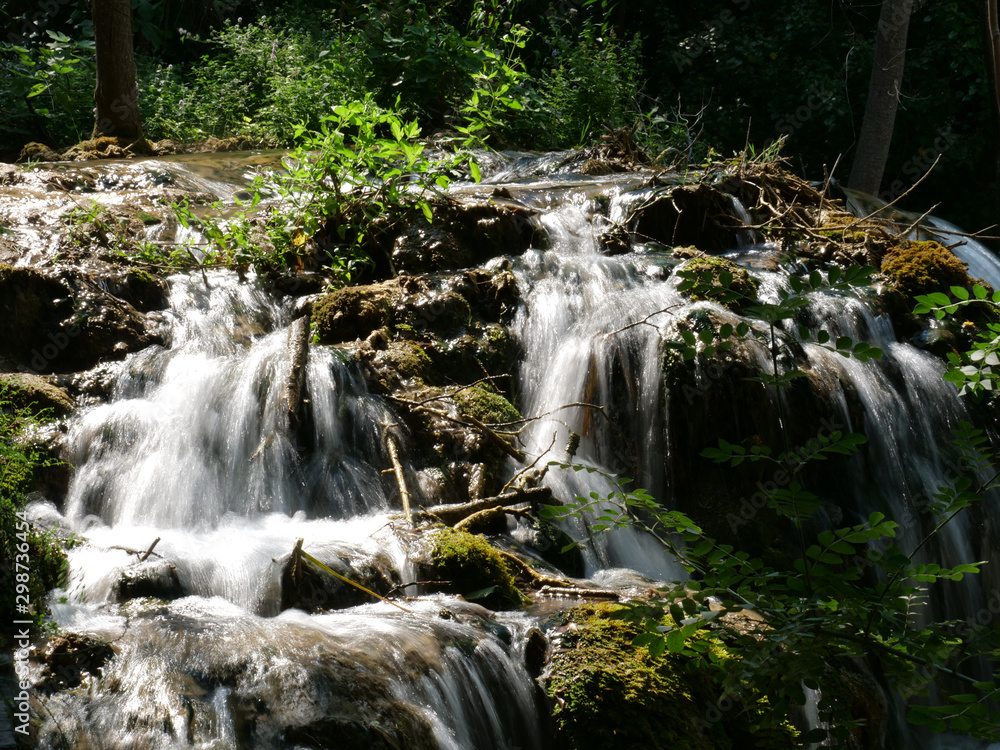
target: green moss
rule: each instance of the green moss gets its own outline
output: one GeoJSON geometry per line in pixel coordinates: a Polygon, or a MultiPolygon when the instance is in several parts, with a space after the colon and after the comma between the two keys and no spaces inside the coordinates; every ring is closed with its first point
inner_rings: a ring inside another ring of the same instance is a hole
{"type": "Polygon", "coordinates": [[[36,419],[46,419],[52,416],[63,416],[74,410],[74,404],[65,392],[38,376],[25,373],[11,373],[0,376],[0,388],[4,388],[4,396],[13,406],[34,414],[36,419]]]}
{"type": "Polygon", "coordinates": [[[948,249],[935,241],[918,242],[910,241],[890,249],[883,259],[881,270],[892,282],[899,291],[911,296],[946,290],[952,286],[959,286],[970,290],[974,282],[967,271],[964,263],[948,249]]]}
{"type": "Polygon", "coordinates": [[[494,609],[507,609],[520,607],[522,597],[502,556],[481,536],[446,528],[434,535],[434,546],[431,558],[434,575],[437,580],[449,583],[448,590],[474,600],[494,609]]]}
{"type": "Polygon", "coordinates": [[[412,379],[425,380],[431,375],[431,359],[419,344],[406,340],[391,342],[387,350],[387,354],[397,375],[402,379],[412,379]]]}
{"type": "MultiPolygon", "coordinates": [[[[723,304],[728,308],[738,311],[750,305],[757,299],[758,285],[755,279],[741,266],[724,258],[702,254],[687,261],[682,265],[682,270],[695,273],[702,276],[706,271],[710,273],[710,284],[714,287],[722,287],[720,276],[723,271],[730,273],[732,278],[729,288],[740,294],[742,298],[723,304]]],[[[691,295],[692,299],[701,299],[696,295],[691,295]]]]}
{"type": "Polygon", "coordinates": [[[817,231],[819,235],[838,242],[845,242],[857,244],[867,242],[867,233],[857,225],[857,217],[848,213],[826,213],[823,218],[823,227],[817,231]]]}
{"type": "Polygon", "coordinates": [[[520,413],[507,399],[484,384],[477,384],[457,392],[453,398],[461,414],[465,416],[470,416],[486,424],[501,424],[513,422],[521,419],[520,413]]]}
{"type": "MultiPolygon", "coordinates": [[[[794,747],[791,729],[780,737],[754,738],[748,731],[748,716],[767,707],[759,695],[748,712],[746,702],[734,702],[718,707],[716,703],[723,690],[714,673],[694,670],[690,659],[673,653],[653,658],[646,648],[632,646],[633,639],[643,631],[639,624],[609,617],[620,605],[592,604],[576,608],[563,615],[564,622],[576,625],[563,630],[561,647],[553,658],[545,690],[555,702],[552,714],[563,743],[574,750],[601,750],[612,747],[616,750],[715,750],[727,748],[794,747]]],[[[717,640],[711,649],[718,662],[735,657],[717,640]]]]}
{"type": "Polygon", "coordinates": [[[319,343],[332,344],[363,338],[373,331],[390,323],[392,308],[392,297],[384,286],[370,285],[366,286],[347,287],[326,295],[314,305],[312,313],[312,323],[319,343]]]}

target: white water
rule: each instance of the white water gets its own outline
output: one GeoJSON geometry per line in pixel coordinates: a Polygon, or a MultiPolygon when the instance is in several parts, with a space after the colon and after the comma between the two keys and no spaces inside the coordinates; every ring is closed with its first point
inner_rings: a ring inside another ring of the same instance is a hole
{"type": "MultiPolygon", "coordinates": [[[[350,366],[330,351],[313,347],[306,375],[312,421],[311,449],[302,455],[284,423],[279,400],[287,376],[287,337],[293,311],[284,303],[221,272],[171,281],[171,342],[123,362],[111,401],[84,414],[70,432],[77,472],[67,502],[64,521],[90,541],[72,552],[68,603],[53,606],[63,626],[115,641],[120,651],[107,674],[85,694],[63,694],[46,705],[54,720],[44,730],[53,742],[60,731],[104,747],[277,747],[287,725],[327,734],[363,724],[418,734],[427,748],[542,747],[530,681],[521,663],[523,619],[505,619],[513,645],[491,634],[484,611],[451,599],[418,600],[408,616],[386,605],[356,607],[331,614],[277,613],[278,562],[303,537],[308,552],[387,564],[402,584],[413,580],[407,550],[390,526],[393,504],[382,488],[382,431],[395,418],[384,402],[370,395],[350,366]],[[116,547],[144,550],[159,536],[156,552],[175,565],[184,597],[167,605],[114,605],[114,584],[136,556],[116,547]]],[[[670,423],[666,404],[685,396],[663,385],[662,344],[677,337],[677,320],[705,312],[733,317],[714,304],[684,301],[667,271],[673,262],[653,252],[603,257],[596,238],[610,220],[619,220],[639,183],[633,176],[602,181],[557,174],[511,186],[521,200],[541,210],[549,249],[529,251],[512,262],[526,301],[513,328],[526,353],[520,371],[522,411],[535,420],[524,435],[529,453],[559,459],[571,431],[583,435],[576,459],[609,474],[633,476],[669,506],[680,499],[670,477],[680,425],[670,423]],[[584,401],[624,420],[616,429],[596,409],[562,406],[584,401]]],[[[937,360],[903,342],[868,300],[817,294],[807,325],[880,345],[887,354],[877,365],[850,361],[815,345],[805,345],[792,364],[811,371],[843,429],[866,433],[872,444],[832,499],[853,524],[878,507],[904,523],[903,543],[914,543],[929,520],[923,504],[950,473],[941,443],[964,413],[937,360]]],[[[629,567],[653,579],[682,579],[684,571],[648,538],[626,529],[599,540],[587,557],[591,574],[607,576],[606,568],[629,567]]],[[[545,479],[559,498],[608,492],[601,474],[551,469],[545,479]]],[[[979,559],[971,530],[955,523],[932,555],[955,560],[979,559]]],[[[962,618],[982,607],[971,580],[939,605],[962,618]]],[[[704,425],[706,436],[724,436],[733,425],[698,414],[697,400],[680,417],[704,425]]],[[[750,262],[771,250],[745,237],[735,259],[750,262]]],[[[757,272],[767,299],[785,282],[778,273],[757,272]]],[[[716,379],[698,370],[707,389],[716,379]]],[[[766,366],[765,352],[757,349],[758,366],[766,366]]]]}

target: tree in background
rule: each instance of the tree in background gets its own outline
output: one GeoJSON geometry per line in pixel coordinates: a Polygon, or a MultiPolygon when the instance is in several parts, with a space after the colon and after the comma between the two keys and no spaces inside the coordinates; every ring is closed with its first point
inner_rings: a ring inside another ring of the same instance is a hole
{"type": "MultiPolygon", "coordinates": [[[[1000,18],[998,12],[997,0],[984,0],[985,48],[985,59],[987,72],[988,88],[987,92],[994,118],[995,132],[1000,132],[1000,18]]],[[[994,158],[996,182],[1000,186],[1000,144],[994,138],[994,158]]],[[[1000,190],[995,193],[996,216],[1000,219],[1000,190]]]]}
{"type": "Polygon", "coordinates": [[[860,138],[849,182],[851,188],[874,194],[878,194],[889,153],[905,65],[906,45],[913,0],[883,0],[876,39],[875,56],[860,138]]]}
{"type": "Polygon", "coordinates": [[[97,114],[93,136],[112,136],[130,140],[139,140],[142,136],[142,125],[139,113],[135,62],[133,55],[133,28],[131,0],[93,0],[92,7],[96,56],[96,88],[94,94],[97,114]]]}

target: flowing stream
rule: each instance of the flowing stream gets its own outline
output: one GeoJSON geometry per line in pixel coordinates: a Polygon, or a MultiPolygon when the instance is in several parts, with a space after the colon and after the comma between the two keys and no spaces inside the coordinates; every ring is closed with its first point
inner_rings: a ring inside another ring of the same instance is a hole
{"type": "MultiPolygon", "coordinates": [[[[63,509],[37,504],[35,514],[59,521],[89,541],[71,552],[71,581],[51,605],[61,627],[113,642],[117,654],[101,679],[83,689],[56,693],[46,701],[40,736],[51,746],[66,737],[72,746],[165,748],[310,747],[321,738],[343,737],[343,747],[410,748],[544,748],[546,723],[524,653],[535,622],[525,614],[496,614],[454,598],[427,595],[409,600],[406,613],[386,603],[361,604],[318,615],[281,607],[281,568],[299,538],[312,553],[340,559],[353,570],[375,570],[399,587],[415,581],[412,540],[395,529],[399,511],[380,474],[389,464],[381,436],[396,419],[390,401],[369,393],[351,358],[338,349],[311,347],[306,376],[313,449],[304,455],[290,435],[280,400],[288,375],[288,343],[296,313],[293,303],[223,271],[171,277],[166,344],[136,353],[117,366],[111,399],[76,416],[68,435],[76,471],[63,509]],[[160,583],[183,594],[171,601],[119,603],[122,574],[159,538],[147,567],[170,561],[177,577],[160,583]]],[[[711,302],[690,302],[677,291],[676,260],[660,247],[645,247],[617,257],[601,253],[599,234],[624,218],[649,189],[644,175],[588,178],[560,173],[551,157],[546,160],[506,160],[495,166],[488,186],[503,185],[515,199],[537,210],[546,245],[509,260],[525,301],[511,327],[524,353],[518,374],[522,413],[538,417],[522,435],[527,453],[561,459],[572,432],[582,436],[574,460],[601,470],[594,473],[550,469],[544,479],[558,498],[607,492],[611,475],[630,476],[670,507],[694,501],[685,459],[725,433],[727,416],[713,411],[728,378],[699,363],[693,385],[672,385],[664,375],[664,341],[676,340],[685,320],[732,320],[734,314],[711,302]]],[[[865,433],[871,445],[829,489],[841,523],[856,523],[881,509],[903,524],[902,546],[915,543],[930,522],[925,503],[951,473],[941,438],[967,416],[951,385],[943,382],[941,361],[898,337],[874,297],[815,294],[806,326],[878,345],[886,354],[879,362],[859,363],[809,343],[794,355],[821,401],[826,428],[865,433]]],[[[683,579],[685,573],[651,538],[627,529],[608,535],[587,550],[587,575],[600,582],[683,579]]],[[[761,298],[774,301],[788,280],[777,250],[746,234],[727,255],[759,278],[761,298]]],[[[967,525],[951,525],[928,556],[955,561],[990,559],[993,549],[967,525]]],[[[934,606],[958,619],[973,618],[985,606],[978,581],[952,586],[934,606]]],[[[1000,288],[999,266],[987,250],[971,247],[972,272],[1000,288]]],[[[794,415],[794,396],[759,394],[761,413],[774,415],[779,397],[794,415]]],[[[760,369],[769,366],[765,350],[750,347],[748,356],[760,369]]],[[[824,426],[800,425],[796,433],[806,440],[824,426]]],[[[223,199],[235,193],[233,179],[216,190],[223,199]]],[[[928,746],[914,733],[899,746],[928,746]]],[[[759,432],[774,433],[771,416],[759,432]]]]}

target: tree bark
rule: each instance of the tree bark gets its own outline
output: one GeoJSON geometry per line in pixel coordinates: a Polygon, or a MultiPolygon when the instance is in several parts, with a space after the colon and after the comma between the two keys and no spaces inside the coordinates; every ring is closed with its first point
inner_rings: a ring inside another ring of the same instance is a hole
{"type": "MultiPolygon", "coordinates": [[[[983,0],[984,12],[984,45],[989,86],[988,95],[994,116],[994,125],[997,129],[995,133],[1000,133],[1000,16],[998,12],[997,0],[983,0]]],[[[994,137],[995,192],[994,203],[997,220],[1000,221],[1000,139],[994,137]]]]}
{"type": "Polygon", "coordinates": [[[136,69],[133,54],[133,29],[131,0],[92,0],[96,59],[96,76],[97,82],[95,91],[96,117],[94,137],[109,136],[135,141],[142,137],[142,129],[138,106],[138,95],[136,79],[136,69]]]}
{"type": "Polygon", "coordinates": [[[883,0],[876,39],[875,56],[863,123],[849,183],[850,188],[860,190],[874,195],[879,191],[891,143],[905,63],[906,42],[913,0],[883,0]]]}

